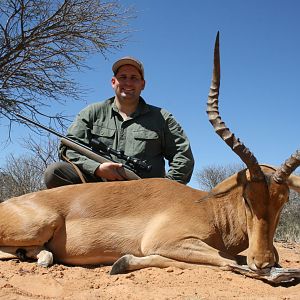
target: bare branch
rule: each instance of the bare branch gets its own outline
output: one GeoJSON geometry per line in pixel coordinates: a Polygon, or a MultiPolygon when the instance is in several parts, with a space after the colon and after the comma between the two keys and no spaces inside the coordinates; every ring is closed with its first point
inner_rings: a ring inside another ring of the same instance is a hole
{"type": "Polygon", "coordinates": [[[241,170],[246,167],[244,164],[232,164],[230,165],[225,166],[217,165],[213,165],[205,167],[199,171],[196,172],[196,179],[199,184],[200,188],[204,189],[205,190],[210,190],[213,188],[222,181],[228,177],[241,170]]]}
{"type": "Polygon", "coordinates": [[[40,172],[43,173],[47,166],[57,161],[59,156],[58,152],[59,144],[60,143],[58,138],[54,138],[48,133],[46,139],[41,140],[37,142],[35,137],[30,136],[25,140],[24,138],[23,142],[23,146],[32,153],[32,156],[35,157],[36,161],[39,161],[39,166],[41,167],[40,172]]]}
{"type": "Polygon", "coordinates": [[[27,193],[39,190],[45,188],[42,180],[42,175],[41,168],[38,161],[34,157],[30,157],[22,156],[17,158],[10,154],[6,161],[6,166],[4,169],[0,169],[0,201],[2,201],[13,196],[18,196],[27,193]]]}
{"type": "MultiPolygon", "coordinates": [[[[123,9],[118,2],[113,0],[105,2],[97,0],[59,0],[55,1],[35,0],[9,0],[1,1],[0,12],[1,16],[0,23],[0,120],[4,118],[16,121],[15,114],[17,112],[37,117],[50,102],[56,101],[65,102],[67,98],[74,100],[78,100],[84,91],[69,75],[70,70],[87,68],[86,59],[90,54],[99,52],[106,58],[106,53],[121,48],[128,39],[127,21],[132,17],[132,9],[123,9]]],[[[60,115],[50,116],[60,119],[60,115]]]]}
{"type": "Polygon", "coordinates": [[[38,142],[31,136],[22,142],[25,149],[29,150],[28,154],[17,157],[13,155],[9,155],[6,159],[4,168],[0,168],[0,202],[11,197],[16,196],[35,191],[45,188],[43,177],[44,171],[46,167],[57,160],[58,156],[58,148],[59,140],[56,138],[52,138],[48,135],[47,139],[40,138],[38,142]]]}

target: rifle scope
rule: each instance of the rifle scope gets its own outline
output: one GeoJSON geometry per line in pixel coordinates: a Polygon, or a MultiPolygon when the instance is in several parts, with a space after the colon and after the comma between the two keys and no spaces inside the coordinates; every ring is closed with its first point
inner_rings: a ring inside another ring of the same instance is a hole
{"type": "Polygon", "coordinates": [[[151,171],[153,165],[149,165],[146,160],[141,160],[141,159],[125,155],[123,150],[115,150],[107,146],[102,142],[93,138],[91,140],[91,146],[94,151],[100,151],[104,153],[105,154],[111,154],[117,157],[126,161],[125,165],[126,164],[127,164],[132,168],[138,170],[142,170],[147,172],[151,171]]]}

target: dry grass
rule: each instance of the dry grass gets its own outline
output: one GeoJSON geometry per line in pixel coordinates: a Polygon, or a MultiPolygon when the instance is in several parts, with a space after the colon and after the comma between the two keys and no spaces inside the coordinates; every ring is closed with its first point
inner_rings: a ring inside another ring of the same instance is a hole
{"type": "Polygon", "coordinates": [[[280,219],[275,236],[275,240],[287,241],[291,241],[299,243],[300,241],[300,195],[295,192],[291,190],[289,202],[285,205],[282,211],[280,219]]]}

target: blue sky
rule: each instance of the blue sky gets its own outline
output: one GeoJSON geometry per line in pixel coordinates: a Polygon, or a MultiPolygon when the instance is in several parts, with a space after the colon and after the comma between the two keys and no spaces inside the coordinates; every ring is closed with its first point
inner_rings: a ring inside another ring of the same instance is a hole
{"type": "MultiPolygon", "coordinates": [[[[64,107],[52,107],[74,115],[89,103],[103,100],[113,95],[110,84],[112,62],[125,55],[135,56],[144,62],[146,82],[146,88],[142,95],[147,102],[165,108],[171,112],[182,125],[191,142],[196,162],[194,174],[203,167],[210,165],[223,165],[241,162],[231,150],[215,133],[207,118],[205,110],[212,72],[213,49],[216,32],[220,30],[221,72],[220,113],[226,124],[255,155],[260,163],[280,164],[292,154],[300,146],[299,135],[300,124],[299,120],[300,98],[298,91],[300,84],[300,60],[299,56],[300,40],[300,0],[253,0],[249,1],[235,0],[188,0],[184,1],[158,0],[127,0],[120,2],[125,6],[134,6],[137,11],[137,18],[129,22],[133,31],[130,41],[121,51],[109,54],[105,60],[102,55],[91,57],[90,64],[94,70],[74,74],[83,87],[90,89],[85,102],[70,102],[64,107]]],[[[1,167],[8,153],[20,154],[26,151],[15,142],[0,148],[1,167]]],[[[12,134],[17,140],[23,136],[24,128],[15,125],[12,134]]],[[[2,145],[6,134],[6,128],[0,126],[2,145]]],[[[189,185],[197,187],[195,175],[189,185]]]]}

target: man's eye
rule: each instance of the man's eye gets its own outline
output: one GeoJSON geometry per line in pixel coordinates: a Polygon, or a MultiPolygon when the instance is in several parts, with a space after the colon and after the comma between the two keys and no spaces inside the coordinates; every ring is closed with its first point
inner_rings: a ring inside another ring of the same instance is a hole
{"type": "Polygon", "coordinates": [[[129,80],[133,82],[137,82],[141,79],[135,76],[130,77],[124,76],[120,76],[116,78],[120,81],[124,81],[129,80]]]}

